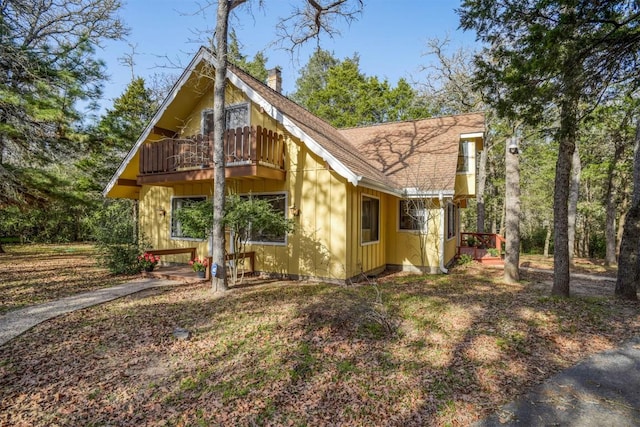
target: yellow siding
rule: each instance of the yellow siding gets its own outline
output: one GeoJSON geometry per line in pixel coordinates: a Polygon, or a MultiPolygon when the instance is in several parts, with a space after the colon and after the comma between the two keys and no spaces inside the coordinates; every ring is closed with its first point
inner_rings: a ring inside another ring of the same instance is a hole
{"type": "Polygon", "coordinates": [[[347,193],[348,197],[349,208],[346,216],[347,220],[348,247],[347,260],[347,278],[355,276],[361,273],[371,272],[385,267],[387,263],[385,247],[386,247],[389,205],[391,197],[380,192],[360,187],[356,187],[349,185],[347,193]],[[377,242],[363,244],[361,240],[362,236],[361,228],[362,222],[362,195],[366,195],[379,199],[380,203],[379,234],[379,241],[377,242]]]}
{"type": "MultiPolygon", "coordinates": [[[[189,183],[187,184],[177,185],[173,188],[147,185],[142,186],[139,210],[140,214],[140,229],[144,240],[150,244],[151,248],[163,249],[197,247],[197,256],[208,256],[208,242],[204,240],[170,238],[171,212],[171,196],[210,196],[212,186],[208,183],[189,183]]],[[[163,261],[185,263],[189,261],[187,253],[186,254],[168,255],[162,257],[163,261]]]]}
{"type": "Polygon", "coordinates": [[[387,246],[387,263],[394,266],[400,266],[405,270],[419,270],[429,272],[436,272],[439,266],[439,262],[441,242],[440,237],[441,213],[438,201],[434,199],[432,208],[428,210],[427,218],[428,226],[426,235],[411,231],[399,231],[399,207],[400,199],[393,198],[390,204],[387,246]],[[424,239],[426,243],[421,250],[420,239],[424,239]]]}
{"type": "MultiPolygon", "coordinates": [[[[420,253],[419,234],[398,230],[398,198],[381,192],[354,186],[328,168],[324,161],[310,152],[302,143],[283,129],[281,124],[265,114],[260,107],[252,103],[250,112],[251,126],[260,126],[285,134],[285,161],[286,177],[284,181],[261,179],[231,179],[227,181],[228,192],[247,193],[287,193],[287,215],[295,221],[295,231],[288,236],[286,244],[253,244],[245,249],[256,252],[256,270],[297,277],[313,277],[342,280],[392,265],[437,272],[441,250],[441,210],[436,199],[429,215],[429,228],[424,260],[420,253]],[[379,242],[362,244],[362,195],[378,198],[380,207],[379,228],[379,242]],[[300,215],[294,216],[291,208],[295,205],[300,215]]],[[[211,196],[212,182],[177,183],[173,187],[143,186],[140,193],[141,230],[155,248],[197,247],[198,256],[208,255],[208,242],[170,238],[171,196],[211,196]],[[157,212],[163,209],[167,212],[165,217],[157,212]]],[[[202,111],[213,107],[213,95],[207,94],[196,102],[184,122],[182,136],[200,134],[202,111]]],[[[468,174],[458,174],[456,178],[456,195],[475,195],[475,151],[470,162],[474,170],[468,174]]],[[[246,96],[229,84],[227,89],[228,105],[246,101],[246,96]]],[[[445,263],[455,256],[457,239],[445,240],[445,263]]],[[[175,262],[187,262],[185,254],[165,258],[175,262]]],[[[129,165],[127,178],[134,178],[138,171],[129,165]]]]}
{"type": "MultiPolygon", "coordinates": [[[[192,111],[184,121],[180,134],[181,136],[186,137],[196,135],[202,133],[202,111],[213,109],[213,92],[201,98],[192,111]]],[[[243,102],[248,102],[248,100],[244,94],[240,90],[229,84],[226,87],[226,105],[231,105],[243,102]]],[[[251,117],[253,118],[255,114],[252,108],[251,117]]]]}
{"type": "Polygon", "coordinates": [[[445,249],[444,264],[446,265],[456,256],[457,252],[457,238],[458,234],[452,238],[447,240],[446,238],[445,241],[445,249]]]}
{"type": "Polygon", "coordinates": [[[469,170],[465,173],[457,173],[455,181],[455,194],[459,197],[474,197],[476,194],[476,176],[477,154],[478,147],[482,147],[482,138],[476,139],[466,139],[462,141],[467,144],[469,156],[468,160],[469,170]]]}
{"type": "Polygon", "coordinates": [[[300,143],[287,134],[286,139],[286,165],[287,173],[285,181],[263,180],[236,180],[228,184],[230,190],[241,194],[252,193],[270,193],[285,192],[287,196],[287,208],[299,207],[299,216],[293,216],[291,209],[287,209],[287,215],[294,220],[295,226],[294,232],[288,236],[286,245],[262,244],[252,244],[246,249],[256,251],[256,266],[257,270],[299,277],[316,277],[341,280],[345,279],[345,267],[344,263],[346,235],[344,221],[346,206],[346,181],[334,172],[326,169],[321,161],[300,143]]]}
{"type": "Polygon", "coordinates": [[[476,193],[476,189],[475,187],[476,183],[475,174],[458,173],[456,176],[455,185],[455,194],[461,197],[475,197],[476,193]]]}

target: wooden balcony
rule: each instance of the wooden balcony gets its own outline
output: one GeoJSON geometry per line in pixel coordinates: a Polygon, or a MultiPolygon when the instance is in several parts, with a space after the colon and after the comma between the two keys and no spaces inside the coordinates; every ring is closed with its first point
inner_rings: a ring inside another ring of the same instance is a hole
{"type": "MultiPolygon", "coordinates": [[[[140,168],[136,184],[170,185],[177,182],[213,179],[213,139],[202,135],[183,139],[166,138],[156,142],[144,143],[140,150],[140,168]]],[[[285,152],[283,135],[257,126],[231,129],[226,132],[224,144],[225,160],[225,174],[227,178],[263,178],[285,180],[285,152]]]]}
{"type": "Polygon", "coordinates": [[[465,254],[472,256],[474,260],[478,261],[484,264],[495,265],[505,265],[502,257],[503,249],[503,244],[506,240],[501,235],[489,233],[461,233],[460,245],[458,248],[458,256],[465,254]]]}

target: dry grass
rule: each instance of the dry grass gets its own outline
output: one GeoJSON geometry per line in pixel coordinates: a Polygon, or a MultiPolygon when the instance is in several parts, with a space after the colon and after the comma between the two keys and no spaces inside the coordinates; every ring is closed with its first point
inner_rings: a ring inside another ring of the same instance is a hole
{"type": "Polygon", "coordinates": [[[339,286],[285,282],[235,290],[223,296],[212,294],[205,285],[192,285],[137,294],[102,306],[73,313],[37,327],[0,348],[0,425],[418,425],[468,425],[557,372],[589,355],[614,346],[640,332],[640,306],[604,296],[554,299],[532,282],[511,286],[500,284],[501,272],[474,267],[453,271],[449,276],[389,276],[378,281],[384,306],[376,305],[376,291],[369,285],[339,286]],[[173,338],[172,331],[177,326],[189,329],[194,336],[186,342],[173,338]]]}
{"type": "MultiPolygon", "coordinates": [[[[574,263],[570,268],[572,273],[589,274],[594,274],[603,275],[609,277],[615,277],[617,273],[617,267],[605,266],[603,259],[581,258],[575,258],[574,263]]],[[[527,267],[541,269],[553,269],[554,260],[553,256],[547,257],[540,255],[528,255],[520,255],[520,265],[523,267],[527,267]]]]}
{"type": "Polygon", "coordinates": [[[113,276],[97,265],[97,253],[93,245],[85,244],[51,245],[10,245],[2,245],[6,253],[0,255],[0,310],[0,314],[25,306],[41,303],[86,291],[119,284],[131,278],[113,276]]]}

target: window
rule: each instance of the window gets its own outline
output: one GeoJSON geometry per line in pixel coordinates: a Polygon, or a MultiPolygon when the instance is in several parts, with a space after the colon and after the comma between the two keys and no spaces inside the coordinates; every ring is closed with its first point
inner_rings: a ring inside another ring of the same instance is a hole
{"type": "Polygon", "coordinates": [[[182,231],[180,222],[175,218],[174,213],[179,209],[187,207],[192,204],[198,202],[205,201],[207,197],[173,197],[171,201],[171,238],[195,238],[199,239],[198,237],[192,236],[187,235],[182,231]]]}
{"type": "Polygon", "coordinates": [[[446,211],[447,233],[447,239],[450,239],[456,236],[457,232],[456,210],[456,206],[452,203],[448,203],[446,211]]]}
{"type": "Polygon", "coordinates": [[[362,214],[361,237],[361,242],[363,243],[379,242],[379,199],[378,199],[363,195],[362,198],[362,214]]]}
{"type": "Polygon", "coordinates": [[[399,207],[399,230],[422,231],[426,231],[426,210],[424,206],[424,201],[419,199],[413,200],[400,200],[399,207]]]}
{"type": "MultiPolygon", "coordinates": [[[[241,127],[249,126],[250,122],[249,117],[249,103],[239,103],[241,104],[230,105],[225,108],[225,129],[234,129],[241,127]]],[[[205,110],[203,114],[202,126],[203,134],[206,135],[213,131],[213,110],[205,110]]]]}
{"type": "Polygon", "coordinates": [[[457,166],[457,173],[466,173],[471,172],[470,167],[470,153],[471,143],[467,141],[461,141],[459,145],[458,161],[457,166]]]}
{"type": "Polygon", "coordinates": [[[239,127],[249,126],[249,103],[244,103],[240,104],[229,106],[225,109],[225,121],[226,129],[235,129],[239,127]]]}
{"type": "MultiPolygon", "coordinates": [[[[287,199],[286,193],[280,193],[278,194],[256,194],[241,196],[243,198],[263,199],[269,202],[274,210],[281,213],[286,219],[287,199]]],[[[250,232],[249,243],[272,244],[286,244],[286,233],[278,234],[271,234],[267,233],[262,230],[252,228],[250,232]]]]}

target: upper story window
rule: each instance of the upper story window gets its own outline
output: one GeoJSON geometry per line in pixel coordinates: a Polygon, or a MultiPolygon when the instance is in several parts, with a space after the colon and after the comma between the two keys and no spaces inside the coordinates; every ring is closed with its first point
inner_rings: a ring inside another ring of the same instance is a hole
{"type": "MultiPolygon", "coordinates": [[[[225,129],[235,129],[239,127],[250,126],[249,107],[249,103],[241,103],[239,104],[230,105],[225,108],[225,129]]],[[[203,112],[202,129],[204,135],[208,135],[213,129],[213,110],[207,110],[203,112]]]]}
{"type": "Polygon", "coordinates": [[[457,169],[457,173],[468,173],[472,172],[473,165],[472,161],[473,157],[473,142],[469,141],[460,141],[459,146],[457,169]]]}
{"type": "Polygon", "coordinates": [[[361,204],[362,215],[361,218],[361,241],[363,244],[367,243],[371,243],[379,241],[379,234],[380,204],[379,199],[364,195],[363,194],[361,204]]]}

